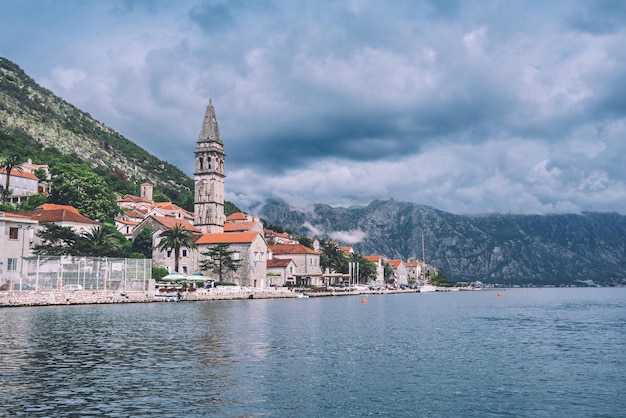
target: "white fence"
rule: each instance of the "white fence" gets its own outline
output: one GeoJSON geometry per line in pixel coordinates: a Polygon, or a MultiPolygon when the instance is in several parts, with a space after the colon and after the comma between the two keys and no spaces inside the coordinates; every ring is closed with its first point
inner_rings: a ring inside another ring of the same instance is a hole
{"type": "Polygon", "coordinates": [[[102,258],[67,256],[34,256],[24,258],[22,270],[17,277],[9,278],[8,284],[13,291],[26,290],[51,291],[56,290],[91,290],[114,291],[144,291],[148,289],[148,284],[151,277],[152,259],[136,259],[102,258]]]}

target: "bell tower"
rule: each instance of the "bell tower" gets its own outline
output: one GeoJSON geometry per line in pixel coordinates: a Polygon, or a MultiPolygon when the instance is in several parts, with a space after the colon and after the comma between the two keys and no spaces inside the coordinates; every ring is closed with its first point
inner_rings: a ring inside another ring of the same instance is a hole
{"type": "Polygon", "coordinates": [[[195,181],[194,202],[194,224],[204,233],[222,233],[224,229],[225,218],[224,209],[224,163],[225,155],[214,108],[211,99],[207,107],[195,150],[195,166],[194,177],[195,181]]]}

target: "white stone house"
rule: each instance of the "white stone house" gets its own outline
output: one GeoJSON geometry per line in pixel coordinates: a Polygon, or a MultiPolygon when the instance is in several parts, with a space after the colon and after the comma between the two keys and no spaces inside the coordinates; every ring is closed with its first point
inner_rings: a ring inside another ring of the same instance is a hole
{"type": "MultiPolygon", "coordinates": [[[[10,194],[8,196],[8,202],[14,204],[18,204],[30,196],[37,194],[39,190],[39,179],[34,174],[25,171],[21,172],[14,169],[11,171],[9,187],[10,194]]],[[[6,174],[6,170],[2,169],[0,172],[0,186],[5,187],[7,175],[6,174]]]]}
{"type": "Polygon", "coordinates": [[[268,247],[268,261],[275,258],[282,259],[292,259],[296,267],[294,274],[296,281],[295,286],[324,286],[323,277],[320,264],[320,253],[309,248],[301,244],[287,244],[283,245],[280,244],[276,245],[272,245],[268,247]]]}
{"type": "Polygon", "coordinates": [[[295,276],[294,275],[296,271],[296,266],[292,259],[284,259],[275,258],[267,260],[267,268],[268,286],[294,286],[296,282],[295,276]]]}
{"type": "Polygon", "coordinates": [[[394,280],[392,281],[390,280],[391,283],[396,283],[399,285],[408,285],[408,272],[406,267],[403,261],[397,259],[395,260],[389,260],[389,263],[392,267],[394,271],[394,275],[393,276],[394,280]]]}
{"type": "Polygon", "coordinates": [[[422,274],[422,270],[420,262],[416,260],[412,261],[409,261],[405,263],[405,265],[407,269],[408,279],[411,281],[417,281],[421,278],[422,274]]]}
{"type": "MultiPolygon", "coordinates": [[[[268,248],[264,237],[258,232],[232,232],[230,233],[206,233],[200,236],[196,241],[198,257],[198,269],[203,260],[207,258],[202,253],[207,252],[209,248],[219,244],[229,244],[229,251],[234,251],[233,258],[240,261],[240,268],[235,272],[225,273],[223,280],[241,286],[248,286],[258,288],[262,288],[268,286],[267,269],[267,254],[268,248]]],[[[207,272],[202,272],[206,275],[219,280],[215,273],[207,272]]]]}
{"type": "Polygon", "coordinates": [[[4,212],[0,212],[0,284],[9,283],[11,286],[16,283],[19,283],[26,278],[21,275],[24,270],[23,262],[25,257],[29,257],[36,230],[38,226],[38,222],[20,214],[16,214],[4,212]]]}

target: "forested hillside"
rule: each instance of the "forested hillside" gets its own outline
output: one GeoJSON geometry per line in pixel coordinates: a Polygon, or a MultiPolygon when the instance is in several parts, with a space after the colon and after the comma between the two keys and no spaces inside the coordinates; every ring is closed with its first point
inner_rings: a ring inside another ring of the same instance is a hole
{"type": "Polygon", "coordinates": [[[147,181],[155,185],[155,200],[170,200],[188,210],[193,210],[193,180],[178,168],[152,155],[131,141],[36,83],[15,63],[0,57],[0,153],[4,155],[18,155],[25,160],[31,158],[36,164],[49,164],[52,169],[59,163],[85,164],[86,169],[100,176],[113,191],[121,194],[137,192],[139,183],[147,181]]]}

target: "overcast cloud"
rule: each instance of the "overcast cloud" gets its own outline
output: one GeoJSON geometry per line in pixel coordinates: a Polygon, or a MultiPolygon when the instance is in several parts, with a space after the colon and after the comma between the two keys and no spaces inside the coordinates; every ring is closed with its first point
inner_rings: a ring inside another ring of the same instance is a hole
{"type": "Polygon", "coordinates": [[[345,206],[389,198],[425,204],[456,213],[510,212],[537,213],[596,211],[626,212],[626,1],[452,1],[295,1],[291,0],[191,1],[4,0],[0,20],[0,55],[17,63],[39,83],[164,160],[192,175],[195,144],[209,98],[215,107],[226,152],[226,198],[247,210],[271,195],[297,205],[320,203],[345,206]]]}

